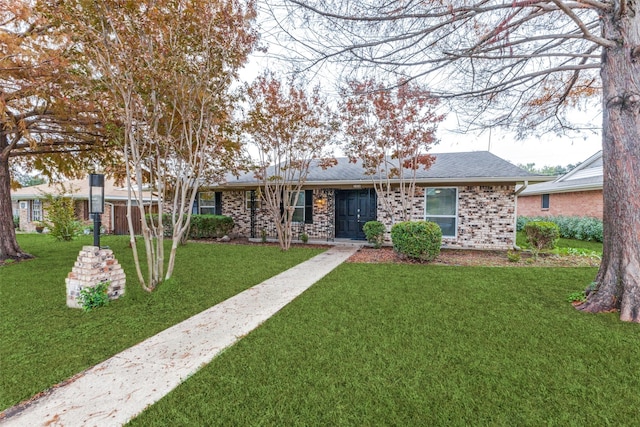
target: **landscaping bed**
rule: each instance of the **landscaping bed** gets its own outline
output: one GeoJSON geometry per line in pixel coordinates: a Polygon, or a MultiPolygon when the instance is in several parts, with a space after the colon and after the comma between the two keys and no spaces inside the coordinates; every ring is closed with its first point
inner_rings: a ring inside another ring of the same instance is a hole
{"type": "MultiPolygon", "coordinates": [[[[476,250],[442,249],[440,255],[433,261],[428,264],[433,265],[470,266],[515,267],[547,266],[552,267],[597,267],[600,263],[600,259],[594,256],[574,255],[559,255],[551,253],[542,253],[536,261],[532,254],[526,251],[516,252],[521,258],[517,261],[510,261],[507,251],[476,250]]],[[[346,262],[359,263],[403,263],[420,264],[419,261],[401,257],[390,247],[383,247],[379,249],[363,247],[346,262]]]]}

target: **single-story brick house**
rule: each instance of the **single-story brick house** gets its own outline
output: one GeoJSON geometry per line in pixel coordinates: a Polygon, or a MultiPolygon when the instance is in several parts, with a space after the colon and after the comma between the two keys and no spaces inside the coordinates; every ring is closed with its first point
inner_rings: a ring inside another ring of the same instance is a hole
{"type": "MultiPolygon", "coordinates": [[[[28,232],[35,231],[37,223],[45,219],[46,211],[45,194],[59,195],[61,190],[59,185],[48,183],[11,190],[12,207],[14,216],[19,217],[19,229],[28,232]]],[[[116,185],[112,179],[105,179],[105,211],[101,216],[101,224],[107,234],[128,234],[128,224],[126,215],[127,189],[116,185]]],[[[68,192],[62,196],[74,198],[74,208],[77,219],[88,224],[92,223],[89,212],[88,204],[89,196],[89,184],[88,179],[70,180],[63,183],[65,188],[68,192]]],[[[138,209],[133,209],[134,227],[140,223],[139,213],[138,209]]],[[[150,193],[145,193],[144,200],[150,200],[150,193]]]]}
{"type": "MultiPolygon", "coordinates": [[[[419,170],[417,176],[417,187],[413,205],[412,220],[428,219],[437,222],[443,230],[443,242],[446,247],[477,249],[509,249],[515,245],[516,201],[518,191],[529,182],[539,182],[552,178],[532,174],[488,152],[434,154],[435,162],[428,170],[419,170]]],[[[295,210],[294,234],[306,233],[310,239],[331,241],[337,239],[364,239],[362,227],[365,222],[376,219],[386,224],[389,230],[391,224],[379,201],[370,176],[365,175],[361,163],[352,163],[346,158],[339,158],[336,166],[324,169],[314,164],[311,169],[295,210]]],[[[194,207],[194,213],[211,213],[231,216],[235,222],[234,232],[241,236],[259,238],[263,235],[275,237],[275,227],[259,197],[259,183],[251,172],[238,177],[228,178],[226,182],[202,187],[194,207]]]]}
{"type": "Polygon", "coordinates": [[[530,185],[522,191],[517,200],[518,208],[518,214],[524,216],[570,216],[593,217],[603,219],[603,169],[602,152],[600,151],[589,158],[566,174],[552,181],[530,185]]]}

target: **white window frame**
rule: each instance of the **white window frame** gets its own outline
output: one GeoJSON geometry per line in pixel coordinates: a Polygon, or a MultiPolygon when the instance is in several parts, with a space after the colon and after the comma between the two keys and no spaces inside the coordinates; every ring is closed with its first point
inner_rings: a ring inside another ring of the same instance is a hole
{"type": "MultiPolygon", "coordinates": [[[[294,207],[294,212],[293,216],[295,219],[295,211],[301,210],[302,212],[300,221],[292,220],[292,223],[296,224],[300,224],[305,223],[306,217],[305,219],[306,204],[305,206],[306,200],[306,192],[303,190],[301,190],[298,195],[298,199],[294,205],[290,202],[290,206],[294,207]],[[302,200],[302,205],[299,205],[301,198],[302,200]]],[[[289,193],[290,201],[295,195],[296,191],[292,191],[289,193]]]]}
{"type": "Polygon", "coordinates": [[[213,213],[205,213],[208,214],[217,214],[216,210],[215,201],[215,192],[213,191],[207,191],[203,192],[199,192],[198,195],[198,213],[202,215],[202,208],[211,209],[213,209],[213,213]],[[204,200],[208,203],[214,203],[211,205],[205,205],[203,206],[203,202],[202,195],[204,194],[212,194],[213,197],[210,199],[204,200]]]}
{"type": "Polygon", "coordinates": [[[443,233],[443,238],[457,238],[458,234],[459,214],[459,194],[458,187],[424,187],[424,219],[427,220],[427,218],[454,218],[454,235],[444,235],[443,233]],[[452,215],[432,215],[428,214],[427,209],[427,205],[428,191],[432,189],[437,190],[455,190],[455,213],[452,215]]]}
{"type": "Polygon", "coordinates": [[[42,221],[43,221],[43,217],[42,202],[40,199],[35,199],[31,201],[31,222],[42,221]],[[37,210],[36,208],[37,205],[37,210]]]}

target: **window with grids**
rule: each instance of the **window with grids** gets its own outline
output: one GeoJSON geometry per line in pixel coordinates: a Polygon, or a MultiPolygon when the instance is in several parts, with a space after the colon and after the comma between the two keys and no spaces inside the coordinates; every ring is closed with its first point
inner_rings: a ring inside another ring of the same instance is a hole
{"type": "Polygon", "coordinates": [[[292,220],[293,222],[304,223],[305,221],[305,191],[300,191],[297,200],[295,200],[295,192],[290,193],[291,200],[290,204],[294,209],[292,220]]]}
{"type": "MultiPolygon", "coordinates": [[[[251,195],[252,191],[248,190],[250,191],[245,191],[245,206],[246,210],[251,210],[251,195]]],[[[258,191],[253,191],[254,195],[255,207],[256,209],[260,209],[261,205],[261,200],[260,195],[258,191]]]]}
{"type": "Polygon", "coordinates": [[[42,213],[42,204],[41,200],[32,200],[31,205],[31,221],[41,221],[43,220],[42,213]]]}
{"type": "Polygon", "coordinates": [[[443,237],[455,237],[457,234],[457,211],[458,207],[457,200],[457,188],[425,188],[425,220],[434,222],[438,224],[442,230],[443,237]]]}
{"type": "Polygon", "coordinates": [[[199,192],[199,201],[198,206],[199,210],[199,214],[211,214],[213,215],[217,214],[216,209],[216,201],[215,192],[199,192]]]}

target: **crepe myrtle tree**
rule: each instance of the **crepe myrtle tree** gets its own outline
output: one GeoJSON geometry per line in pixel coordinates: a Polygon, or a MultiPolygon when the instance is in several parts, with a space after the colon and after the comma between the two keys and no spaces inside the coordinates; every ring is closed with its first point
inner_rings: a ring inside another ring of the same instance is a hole
{"type": "Polygon", "coordinates": [[[324,168],[333,166],[336,162],[331,153],[331,146],[337,130],[337,122],[335,114],[321,93],[321,89],[318,85],[307,92],[303,84],[290,79],[285,81],[272,73],[265,73],[257,78],[246,90],[248,107],[243,123],[243,129],[247,139],[247,143],[254,147],[257,154],[257,165],[255,169],[255,175],[259,181],[261,194],[271,218],[275,225],[281,250],[289,250],[292,239],[292,226],[296,206],[312,166],[324,168]]]}
{"type": "Polygon", "coordinates": [[[105,93],[119,106],[121,151],[129,193],[128,213],[131,244],[138,278],[144,290],[151,291],[162,281],[172,277],[178,247],[189,227],[192,208],[199,184],[206,177],[213,179],[228,169],[240,147],[231,120],[237,99],[231,87],[257,42],[257,35],[252,26],[255,15],[254,3],[234,0],[186,0],[166,2],[146,1],[127,2],[74,0],[52,3],[52,14],[62,21],[76,37],[78,49],[87,59],[84,72],[99,75],[105,93]],[[160,213],[170,212],[172,245],[165,271],[164,228],[163,215],[150,215],[143,197],[143,190],[151,190],[153,211],[160,213]],[[132,222],[131,209],[139,209],[141,221],[147,271],[143,273],[132,222]]]}
{"type": "Polygon", "coordinates": [[[593,120],[594,112],[601,112],[604,173],[604,253],[596,279],[596,289],[578,309],[587,312],[604,312],[619,310],[622,321],[640,322],[640,179],[640,135],[640,2],[636,0],[534,0],[518,1],[486,0],[426,2],[393,0],[381,3],[374,0],[269,0],[272,17],[290,36],[288,47],[312,67],[325,62],[339,63],[352,74],[397,73],[408,79],[428,83],[433,95],[449,100],[470,129],[504,126],[516,131],[519,136],[547,131],[565,134],[583,130],[578,119],[593,120]]]}
{"type": "Polygon", "coordinates": [[[344,148],[351,161],[361,160],[366,174],[370,176],[385,214],[393,225],[396,221],[408,221],[412,219],[412,210],[417,174],[420,169],[428,169],[434,160],[428,153],[429,149],[438,142],[435,133],[438,123],[443,120],[444,116],[435,112],[439,100],[430,96],[429,92],[415,83],[398,82],[393,89],[386,89],[390,86],[373,80],[351,81],[341,91],[340,109],[346,143],[344,148]],[[395,200],[395,191],[399,191],[401,196],[398,205],[395,200]]]}

